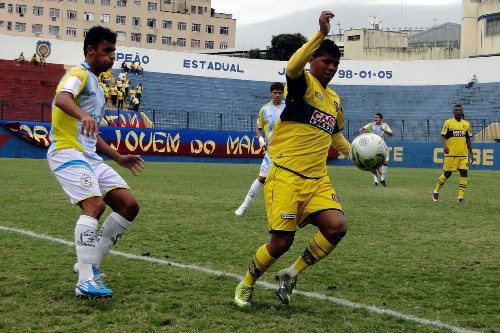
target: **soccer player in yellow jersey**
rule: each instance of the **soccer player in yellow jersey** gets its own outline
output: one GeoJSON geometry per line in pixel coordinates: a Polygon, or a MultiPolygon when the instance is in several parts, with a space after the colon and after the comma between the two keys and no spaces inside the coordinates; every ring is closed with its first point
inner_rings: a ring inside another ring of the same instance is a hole
{"type": "Polygon", "coordinates": [[[440,176],[433,193],[432,198],[433,201],[438,201],[440,190],[452,173],[458,170],[460,174],[458,197],[458,202],[465,202],[464,197],[468,182],[468,160],[472,165],[474,160],[473,156],[471,139],[472,135],[471,125],[463,118],[463,108],[461,104],[456,104],[453,109],[454,117],[445,121],[441,135],[441,140],[445,154],[444,158],[443,169],[444,173],[440,176]]]}
{"type": "Polygon", "coordinates": [[[80,274],[75,289],[75,295],[99,298],[112,296],[114,292],[103,284],[99,268],[102,259],[124,233],[139,212],[139,205],[130,190],[127,184],[119,174],[104,162],[97,152],[104,154],[121,166],[130,169],[134,175],[143,170],[144,160],[138,155],[123,155],[111,148],[99,135],[99,124],[104,115],[105,99],[103,90],[99,83],[97,75],[113,66],[115,54],[116,33],[106,28],[96,26],[89,30],[84,41],[84,49],[85,61],[67,72],[58,84],[52,110],[52,125],[50,133],[51,142],[47,155],[50,168],[71,202],[81,208],[81,213],[75,226],[74,233],[77,261],[73,269],[80,274]],[[101,217],[107,205],[113,210],[103,222],[100,232],[96,232],[101,217]]]}
{"type": "Polygon", "coordinates": [[[280,282],[276,294],[283,304],[288,304],[299,273],[330,254],[347,232],[347,226],[340,202],[328,178],[326,163],[329,147],[333,146],[345,156],[349,156],[350,145],[341,132],[344,126],[344,122],[340,98],[328,85],[338,70],[341,55],[338,47],[333,41],[324,39],[330,30],[330,21],[335,15],[330,11],[323,11],[319,18],[319,29],[289,60],[286,70],[285,107],[275,127],[270,145],[270,156],[273,163],[266,180],[264,191],[270,240],[257,250],[242,281],[236,287],[234,301],[239,307],[248,307],[251,303],[257,279],[281,256],[288,251],[293,242],[297,229],[312,223],[319,231],[314,235],[305,248],[301,256],[288,268],[280,270],[275,277],[280,282]],[[309,72],[304,69],[307,63],[311,64],[309,72]]]}

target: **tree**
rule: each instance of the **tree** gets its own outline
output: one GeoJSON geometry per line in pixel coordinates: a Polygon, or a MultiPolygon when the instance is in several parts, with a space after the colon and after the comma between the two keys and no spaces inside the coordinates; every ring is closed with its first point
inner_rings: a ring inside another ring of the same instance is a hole
{"type": "Polygon", "coordinates": [[[262,58],[261,54],[261,50],[257,48],[253,49],[250,49],[248,53],[251,60],[252,59],[260,59],[262,58]]]}
{"type": "Polygon", "coordinates": [[[295,51],[303,45],[308,40],[302,34],[298,33],[294,34],[281,34],[272,36],[271,45],[267,53],[267,59],[271,60],[288,61],[295,51]]]}

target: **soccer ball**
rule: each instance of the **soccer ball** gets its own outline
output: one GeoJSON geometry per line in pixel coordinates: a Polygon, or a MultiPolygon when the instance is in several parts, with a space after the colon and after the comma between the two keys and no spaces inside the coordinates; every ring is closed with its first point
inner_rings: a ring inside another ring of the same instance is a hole
{"type": "Polygon", "coordinates": [[[370,171],[379,168],[385,161],[388,155],[387,145],[383,139],[377,135],[372,133],[363,133],[355,138],[351,143],[350,154],[351,159],[358,168],[365,171],[370,171]]]}

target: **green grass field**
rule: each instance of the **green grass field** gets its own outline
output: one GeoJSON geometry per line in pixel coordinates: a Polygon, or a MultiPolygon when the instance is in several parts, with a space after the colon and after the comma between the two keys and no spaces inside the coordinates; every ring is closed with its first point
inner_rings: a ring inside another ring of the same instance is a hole
{"type": "Polygon", "coordinates": [[[75,255],[71,245],[74,226],[80,211],[71,205],[48,168],[46,160],[0,159],[1,204],[0,221],[0,332],[274,332],[500,332],[500,237],[499,172],[470,170],[466,204],[457,203],[458,175],[454,174],[442,190],[439,203],[431,202],[431,192],[440,173],[438,169],[389,169],[387,188],[373,186],[371,174],[349,167],[329,167],[330,178],[342,202],[349,225],[348,234],[332,254],[300,276],[292,304],[283,306],[274,295],[274,272],[294,262],[316,229],[310,226],[299,231],[293,246],[260,280],[266,283],[257,286],[252,308],[244,311],[233,305],[234,289],[256,249],[268,240],[262,193],[242,218],[233,215],[258,172],[258,165],[194,164],[188,163],[148,163],[144,172],[137,177],[113,164],[128,182],[142,206],[139,216],[114,249],[119,253],[106,257],[101,267],[107,274],[105,282],[116,294],[111,300],[79,300],[73,295],[76,276],[72,271],[75,255]]]}

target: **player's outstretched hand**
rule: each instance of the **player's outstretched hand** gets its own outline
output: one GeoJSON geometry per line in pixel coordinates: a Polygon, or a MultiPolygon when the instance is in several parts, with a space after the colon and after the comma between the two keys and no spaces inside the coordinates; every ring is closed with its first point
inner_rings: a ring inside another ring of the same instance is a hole
{"type": "Polygon", "coordinates": [[[132,155],[129,154],[125,155],[121,155],[121,156],[117,161],[118,164],[123,167],[127,168],[136,176],[141,172],[144,170],[144,160],[139,156],[141,155],[132,155]]]}
{"type": "Polygon", "coordinates": [[[330,26],[330,21],[335,15],[330,11],[322,11],[322,12],[319,18],[319,31],[325,36],[329,34],[331,25],[330,26]]]}

